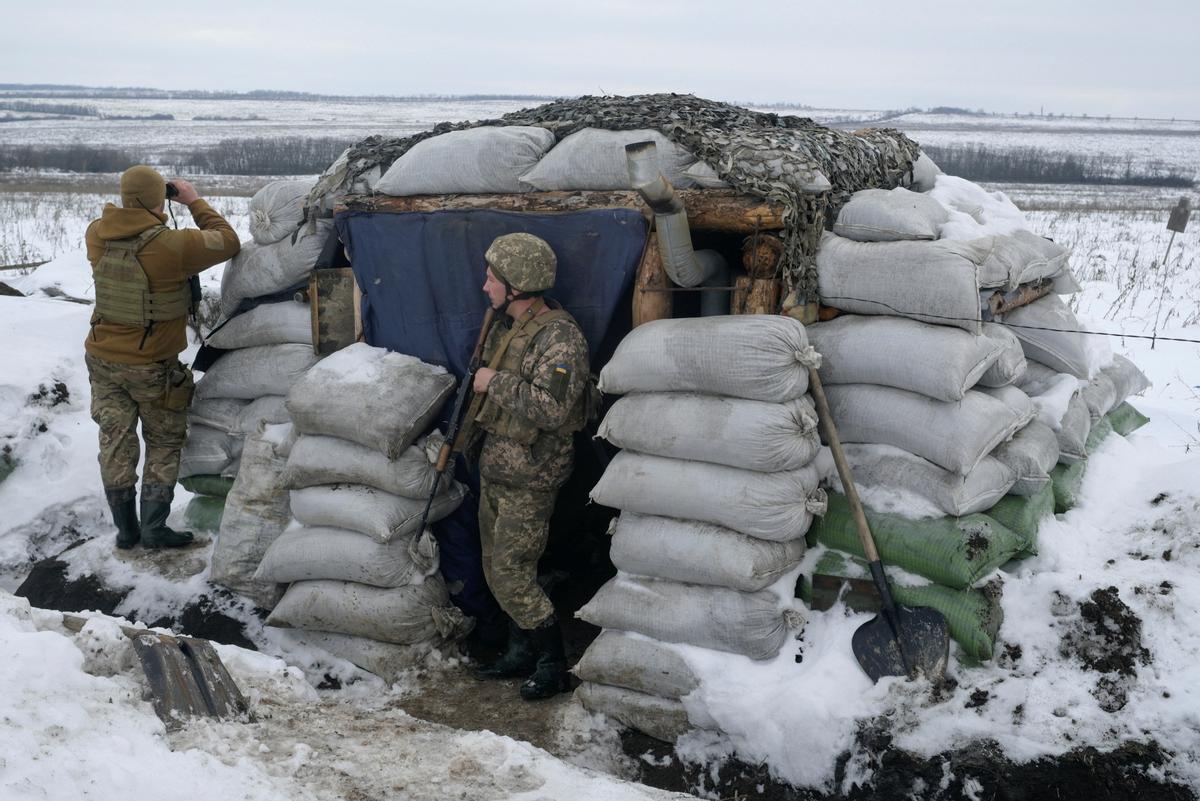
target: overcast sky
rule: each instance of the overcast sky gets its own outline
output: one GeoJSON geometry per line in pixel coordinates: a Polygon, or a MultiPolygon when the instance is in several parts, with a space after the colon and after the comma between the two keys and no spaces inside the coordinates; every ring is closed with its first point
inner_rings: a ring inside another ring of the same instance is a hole
{"type": "Polygon", "coordinates": [[[649,0],[441,2],[225,2],[155,3],[0,0],[6,22],[0,29],[0,82],[229,90],[280,89],[339,94],[509,93],[559,95],[676,91],[729,101],[790,101],[825,108],[881,109],[946,105],[1001,111],[1200,118],[1200,4],[1192,0],[1013,0],[920,2],[759,0],[649,0]]]}

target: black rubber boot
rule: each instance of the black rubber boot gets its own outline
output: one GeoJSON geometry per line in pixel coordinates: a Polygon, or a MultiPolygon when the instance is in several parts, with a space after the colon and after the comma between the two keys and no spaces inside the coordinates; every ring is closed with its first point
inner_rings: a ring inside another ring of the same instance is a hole
{"type": "Polygon", "coordinates": [[[173,487],[163,485],[143,484],[140,508],[141,516],[140,539],[143,547],[152,549],[182,547],[189,545],[195,540],[191,531],[174,531],[166,525],[173,497],[173,487]]]}
{"type": "Polygon", "coordinates": [[[509,623],[509,636],[506,650],[497,660],[476,670],[475,674],[478,679],[497,679],[527,676],[535,667],[537,656],[533,646],[532,632],[521,628],[510,618],[509,623]]]}
{"type": "Polygon", "coordinates": [[[140,531],[135,500],[135,491],[133,487],[105,489],[106,496],[114,522],[117,528],[116,545],[118,549],[127,550],[136,546],[140,538],[140,531]]]}
{"type": "Polygon", "coordinates": [[[570,691],[570,683],[561,631],[556,617],[552,616],[532,632],[534,644],[537,654],[537,661],[534,673],[520,686],[520,693],[523,699],[529,701],[549,698],[557,694],[570,691]]]}

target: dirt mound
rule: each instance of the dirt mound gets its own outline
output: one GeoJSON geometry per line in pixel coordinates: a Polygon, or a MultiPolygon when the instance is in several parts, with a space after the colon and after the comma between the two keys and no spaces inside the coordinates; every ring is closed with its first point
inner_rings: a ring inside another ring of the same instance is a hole
{"type": "Polygon", "coordinates": [[[1126,705],[1129,687],[1136,678],[1138,665],[1149,665],[1152,660],[1151,654],[1142,644],[1142,622],[1120,598],[1116,586],[1094,590],[1088,600],[1078,604],[1079,616],[1068,627],[1062,638],[1059,651],[1063,656],[1076,659],[1086,668],[1102,674],[1093,693],[1106,712],[1117,712],[1126,705]]]}

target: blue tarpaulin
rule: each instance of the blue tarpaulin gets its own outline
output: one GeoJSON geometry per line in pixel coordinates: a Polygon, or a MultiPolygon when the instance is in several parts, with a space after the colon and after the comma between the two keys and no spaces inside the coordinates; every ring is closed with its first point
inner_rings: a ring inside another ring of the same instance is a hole
{"type": "MultiPolygon", "coordinates": [[[[464,374],[488,304],[482,289],[485,277],[484,251],[498,235],[527,231],[549,242],[558,258],[556,287],[548,293],[578,320],[595,359],[620,300],[629,288],[646,243],[647,225],[641,213],[632,209],[610,209],[553,214],[532,214],[483,210],[414,213],[348,212],[336,216],[337,230],[363,294],[361,313],[365,340],[372,345],[418,357],[424,361],[444,366],[458,378],[464,374]]],[[[468,501],[453,515],[434,527],[442,553],[442,570],[455,600],[466,613],[487,619],[496,611],[482,578],[478,540],[477,503],[468,501]]],[[[456,476],[477,491],[477,479],[460,465],[456,476]]]]}

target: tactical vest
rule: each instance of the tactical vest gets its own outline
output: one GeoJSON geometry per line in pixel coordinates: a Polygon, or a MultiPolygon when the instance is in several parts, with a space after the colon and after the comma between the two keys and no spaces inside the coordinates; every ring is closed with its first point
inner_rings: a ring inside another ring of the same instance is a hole
{"type": "MultiPolygon", "coordinates": [[[[510,337],[498,361],[493,357],[488,366],[502,372],[510,372],[519,376],[526,355],[540,331],[552,323],[561,320],[573,320],[569,313],[561,309],[553,309],[528,320],[514,332],[510,331],[504,338],[510,337]]],[[[507,438],[525,445],[532,444],[543,431],[529,421],[505,410],[486,397],[479,412],[474,419],[479,427],[490,434],[507,438]]],[[[563,424],[547,433],[563,436],[568,436],[584,427],[587,415],[586,406],[587,387],[574,404],[563,424]]]]}
{"type": "Polygon", "coordinates": [[[159,292],[150,292],[149,280],[137,257],[138,252],[157,236],[168,230],[165,225],[156,225],[135,237],[108,241],[103,255],[93,268],[96,300],[95,307],[97,317],[100,321],[149,329],[154,322],[182,318],[189,313],[192,300],[191,291],[186,281],[175,289],[159,292]]]}

